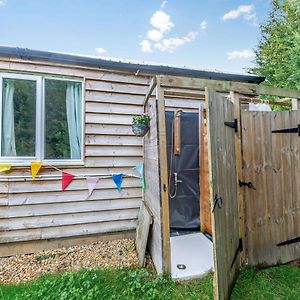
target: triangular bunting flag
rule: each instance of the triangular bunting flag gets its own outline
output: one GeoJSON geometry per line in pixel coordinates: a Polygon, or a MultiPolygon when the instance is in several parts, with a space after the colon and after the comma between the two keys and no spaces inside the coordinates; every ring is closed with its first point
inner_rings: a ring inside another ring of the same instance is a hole
{"type": "Polygon", "coordinates": [[[64,191],[68,186],[71,182],[75,176],[75,175],[65,172],[62,172],[62,191],[64,191]]]}
{"type": "Polygon", "coordinates": [[[143,172],[144,174],[143,169],[143,164],[139,164],[141,165],[137,165],[135,168],[135,169],[141,176],[142,178],[143,176],[143,172]]]}
{"type": "Polygon", "coordinates": [[[93,191],[94,190],[97,183],[98,182],[98,178],[94,177],[87,177],[86,180],[87,180],[87,184],[89,192],[89,195],[91,195],[93,191]]]}
{"type": "Polygon", "coordinates": [[[42,166],[42,162],[38,161],[39,162],[35,161],[32,161],[31,164],[31,174],[33,179],[35,179],[35,178],[39,171],[42,166]]]}
{"type": "Polygon", "coordinates": [[[141,177],[141,182],[142,188],[144,191],[146,187],[144,175],[144,170],[143,163],[141,164],[136,166],[135,169],[140,175],[141,177]]]}
{"type": "Polygon", "coordinates": [[[112,178],[117,187],[117,188],[119,191],[120,193],[121,189],[122,183],[123,174],[115,174],[117,175],[113,175],[112,178]]]}
{"type": "Polygon", "coordinates": [[[10,171],[9,170],[11,169],[11,165],[9,164],[0,164],[0,172],[10,171]]]}

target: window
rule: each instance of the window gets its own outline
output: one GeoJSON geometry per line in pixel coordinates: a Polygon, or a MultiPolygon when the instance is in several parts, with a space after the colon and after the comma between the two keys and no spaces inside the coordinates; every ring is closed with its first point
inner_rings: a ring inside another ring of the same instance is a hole
{"type": "Polygon", "coordinates": [[[1,112],[0,117],[1,121],[0,140],[1,161],[5,161],[27,163],[32,160],[43,160],[55,163],[68,163],[81,162],[82,158],[83,120],[82,82],[79,81],[27,75],[7,74],[0,74],[0,87],[2,91],[0,98],[0,104],[1,112]]]}

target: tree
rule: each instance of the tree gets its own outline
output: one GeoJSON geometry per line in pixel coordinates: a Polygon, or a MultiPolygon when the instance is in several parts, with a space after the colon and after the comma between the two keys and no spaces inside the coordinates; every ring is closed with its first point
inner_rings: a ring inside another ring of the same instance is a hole
{"type": "Polygon", "coordinates": [[[272,86],[290,88],[295,88],[300,89],[300,0],[272,0],[272,10],[265,24],[261,25],[261,38],[259,42],[258,47],[255,52],[255,62],[256,66],[249,72],[256,74],[262,75],[266,77],[266,83],[272,86]]]}

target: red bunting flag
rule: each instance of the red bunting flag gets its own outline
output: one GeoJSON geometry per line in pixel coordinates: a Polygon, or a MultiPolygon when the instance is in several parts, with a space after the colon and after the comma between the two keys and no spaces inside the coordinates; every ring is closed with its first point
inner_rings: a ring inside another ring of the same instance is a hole
{"type": "Polygon", "coordinates": [[[72,174],[66,172],[62,172],[62,191],[64,191],[68,186],[74,178],[75,176],[72,174]]]}

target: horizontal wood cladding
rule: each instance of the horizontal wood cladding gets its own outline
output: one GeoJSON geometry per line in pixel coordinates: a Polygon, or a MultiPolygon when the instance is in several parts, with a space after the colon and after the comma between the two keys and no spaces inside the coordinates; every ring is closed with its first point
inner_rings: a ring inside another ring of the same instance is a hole
{"type": "Polygon", "coordinates": [[[100,222],[85,224],[81,224],[61,226],[54,227],[38,228],[21,230],[7,231],[2,232],[0,238],[0,243],[17,242],[34,240],[49,239],[71,237],[81,236],[95,234],[104,233],[102,234],[122,231],[135,230],[137,221],[135,220],[123,220],[117,221],[113,221],[105,222],[100,222]]]}
{"type": "Polygon", "coordinates": [[[0,219],[0,230],[15,230],[33,228],[42,228],[68,225],[72,225],[86,223],[86,224],[91,223],[112,221],[125,220],[133,220],[137,218],[139,207],[134,208],[125,209],[109,210],[99,211],[85,212],[69,213],[57,215],[51,215],[28,217],[12,218],[7,221],[7,220],[0,219]]]}
{"type": "Polygon", "coordinates": [[[119,209],[125,209],[138,208],[140,203],[141,198],[136,198],[130,199],[98,200],[89,201],[85,199],[82,201],[74,203],[74,202],[59,203],[45,204],[39,204],[27,205],[29,204],[14,206],[6,206],[1,209],[0,218],[11,218],[26,217],[39,216],[64,214],[73,213],[87,212],[100,211],[105,211],[119,209]]]}
{"type": "Polygon", "coordinates": [[[52,191],[42,196],[38,193],[30,193],[30,192],[15,194],[12,196],[0,199],[0,205],[10,205],[10,206],[30,204],[36,204],[59,203],[74,202],[73,205],[76,205],[76,201],[85,201],[87,198],[89,201],[96,200],[110,200],[117,199],[138,198],[142,198],[142,192],[139,186],[137,187],[127,187],[122,189],[121,192],[113,188],[111,189],[97,189],[89,196],[88,191],[84,190],[81,191],[67,190],[62,193],[59,191],[52,191]]]}
{"type": "MultiPolygon", "coordinates": [[[[137,214],[142,198],[141,182],[140,178],[126,177],[123,180],[122,190],[119,192],[111,178],[100,179],[92,195],[88,194],[86,179],[74,179],[65,191],[61,192],[61,180],[58,172],[54,169],[43,167],[39,174],[44,175],[59,175],[55,177],[38,178],[34,181],[30,179],[11,179],[7,181],[0,181],[0,243],[6,243],[10,242],[14,245],[19,242],[65,238],[72,238],[116,232],[127,232],[136,228],[137,214]]],[[[77,175],[110,174],[124,173],[131,174],[135,166],[143,161],[143,139],[134,136],[131,129],[132,116],[143,113],[143,105],[144,97],[148,90],[151,77],[143,76],[122,72],[118,72],[85,67],[11,59],[0,58],[0,72],[28,73],[32,74],[80,79],[84,81],[84,105],[85,109],[84,142],[84,166],[63,167],[64,171],[77,175]]],[[[182,94],[177,94],[182,90],[169,88],[166,98],[166,107],[170,109],[183,108],[188,111],[198,109],[201,96],[196,95],[194,90],[184,89],[182,94]]],[[[147,162],[152,166],[147,174],[150,178],[152,168],[158,164],[156,147],[157,132],[150,128],[149,138],[145,142],[147,162]]],[[[21,168],[17,167],[6,175],[30,176],[30,168],[21,168]]],[[[160,233],[160,216],[159,207],[152,208],[158,220],[155,225],[155,232],[160,233]]],[[[153,188],[153,195],[157,199],[159,191],[153,188]]],[[[161,265],[161,256],[157,253],[157,263],[161,265]]],[[[158,233],[157,238],[158,246],[161,247],[158,233]]],[[[155,91],[149,100],[154,101],[155,91]]],[[[148,198],[155,203],[156,199],[151,200],[151,196],[148,192],[148,198]]]]}
{"type": "MultiPolygon", "coordinates": [[[[11,198],[10,194],[31,192],[32,193],[39,193],[56,191],[59,192],[61,191],[61,179],[53,178],[46,179],[42,178],[42,179],[31,180],[25,181],[9,181],[9,198],[11,198]]],[[[86,191],[87,189],[86,179],[75,179],[69,184],[68,190],[78,191],[82,190],[86,191]]],[[[94,190],[103,189],[114,189],[116,188],[115,184],[111,178],[100,178],[94,190]]],[[[123,182],[122,186],[124,189],[130,187],[140,187],[140,178],[123,178],[123,182]]],[[[44,196],[40,194],[40,197],[44,196]]]]}

